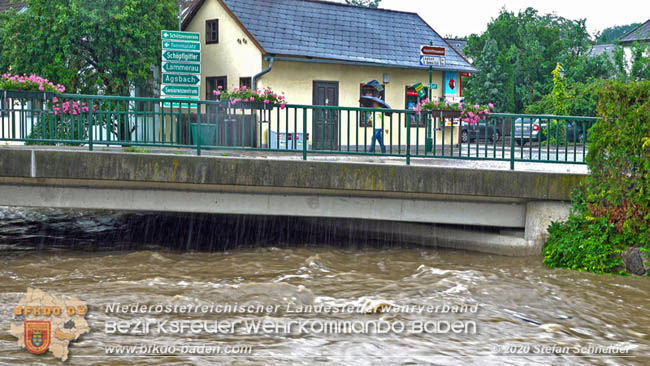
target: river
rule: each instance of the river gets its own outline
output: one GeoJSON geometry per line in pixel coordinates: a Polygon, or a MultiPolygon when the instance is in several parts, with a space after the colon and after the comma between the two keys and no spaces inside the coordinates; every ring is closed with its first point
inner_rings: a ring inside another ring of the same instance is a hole
{"type": "Polygon", "coordinates": [[[517,258],[449,250],[439,250],[386,241],[342,242],[338,240],[316,240],[329,235],[311,232],[288,241],[286,226],[292,219],[266,221],[188,216],[165,217],[145,215],[0,208],[0,365],[36,364],[60,364],[51,354],[34,355],[17,346],[17,339],[7,332],[14,317],[12,311],[30,286],[58,296],[73,296],[88,303],[87,320],[91,330],[69,345],[69,365],[201,365],[224,364],[249,365],[357,365],[431,365],[516,365],[545,364],[650,365],[650,280],[546,269],[538,258],[517,258]],[[188,319],[205,326],[200,329],[179,331],[172,326],[188,319]],[[151,323],[150,329],[133,331],[139,321],[151,323]],[[119,321],[129,325],[123,333],[115,329],[119,321]],[[271,325],[265,330],[248,326],[266,323],[271,325]],[[219,348],[219,354],[208,354],[207,347],[219,348]],[[192,305],[196,311],[180,311],[192,305]],[[345,332],[345,325],[358,324],[345,332]],[[133,307],[145,305],[144,312],[133,307]],[[284,327],[293,320],[295,327],[284,327]],[[128,353],[115,354],[117,348],[128,353]],[[275,238],[260,243],[260,238],[275,238]],[[229,346],[229,354],[220,353],[229,346]],[[445,327],[456,324],[454,331],[445,327]]]}

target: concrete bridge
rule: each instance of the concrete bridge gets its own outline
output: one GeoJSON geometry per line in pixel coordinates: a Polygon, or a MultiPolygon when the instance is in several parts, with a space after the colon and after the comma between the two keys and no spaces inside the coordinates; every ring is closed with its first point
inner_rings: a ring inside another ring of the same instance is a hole
{"type": "Polygon", "coordinates": [[[373,220],[374,231],[399,230],[412,241],[427,245],[450,247],[509,255],[539,255],[545,238],[546,228],[551,221],[567,218],[570,192],[585,178],[584,174],[486,170],[342,162],[293,161],[246,158],[76,151],[2,148],[0,152],[0,205],[67,208],[295,216],[373,220]],[[457,228],[447,225],[464,225],[496,228],[488,233],[457,228]]]}

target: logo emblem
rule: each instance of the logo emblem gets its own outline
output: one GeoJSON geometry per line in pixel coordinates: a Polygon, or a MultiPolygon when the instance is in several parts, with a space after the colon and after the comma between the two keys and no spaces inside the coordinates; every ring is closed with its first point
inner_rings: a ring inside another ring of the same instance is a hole
{"type": "Polygon", "coordinates": [[[47,351],[50,345],[51,335],[51,321],[25,321],[24,323],[25,345],[28,351],[35,354],[41,354],[47,351]]]}

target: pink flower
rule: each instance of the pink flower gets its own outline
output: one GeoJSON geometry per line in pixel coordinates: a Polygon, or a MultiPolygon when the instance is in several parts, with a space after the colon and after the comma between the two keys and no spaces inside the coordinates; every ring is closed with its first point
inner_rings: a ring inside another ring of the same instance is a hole
{"type": "Polygon", "coordinates": [[[214,93],[216,96],[220,96],[221,94],[221,92],[217,90],[215,90],[214,93]]]}
{"type": "Polygon", "coordinates": [[[282,110],[286,108],[286,104],[284,103],[283,102],[280,106],[281,111],[282,110]]]}
{"type": "Polygon", "coordinates": [[[236,98],[235,100],[236,102],[240,102],[243,100],[240,98],[236,98]]]}
{"type": "Polygon", "coordinates": [[[223,89],[223,87],[224,86],[220,85],[218,87],[219,90],[223,89]]]}
{"type": "Polygon", "coordinates": [[[241,90],[247,90],[247,88],[244,84],[244,86],[241,86],[241,90]]]}
{"type": "Polygon", "coordinates": [[[481,107],[477,104],[475,104],[474,107],[474,109],[478,109],[481,107]]]}
{"type": "Polygon", "coordinates": [[[270,102],[271,101],[267,99],[265,100],[264,101],[265,104],[269,104],[270,102]]]}
{"type": "Polygon", "coordinates": [[[488,104],[488,105],[490,109],[494,109],[494,105],[491,103],[488,104]]]}
{"type": "Polygon", "coordinates": [[[255,98],[251,96],[249,99],[250,102],[254,102],[255,100],[255,98]]]}

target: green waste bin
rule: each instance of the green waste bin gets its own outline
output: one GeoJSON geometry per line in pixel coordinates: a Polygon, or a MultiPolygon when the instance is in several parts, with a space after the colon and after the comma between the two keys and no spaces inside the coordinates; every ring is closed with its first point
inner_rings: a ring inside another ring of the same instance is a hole
{"type": "MultiPolygon", "coordinates": [[[[204,146],[216,146],[217,126],[216,124],[203,124],[202,122],[200,133],[200,144],[204,146]]],[[[197,134],[197,123],[191,123],[192,138],[193,144],[196,144],[197,134]]]]}

